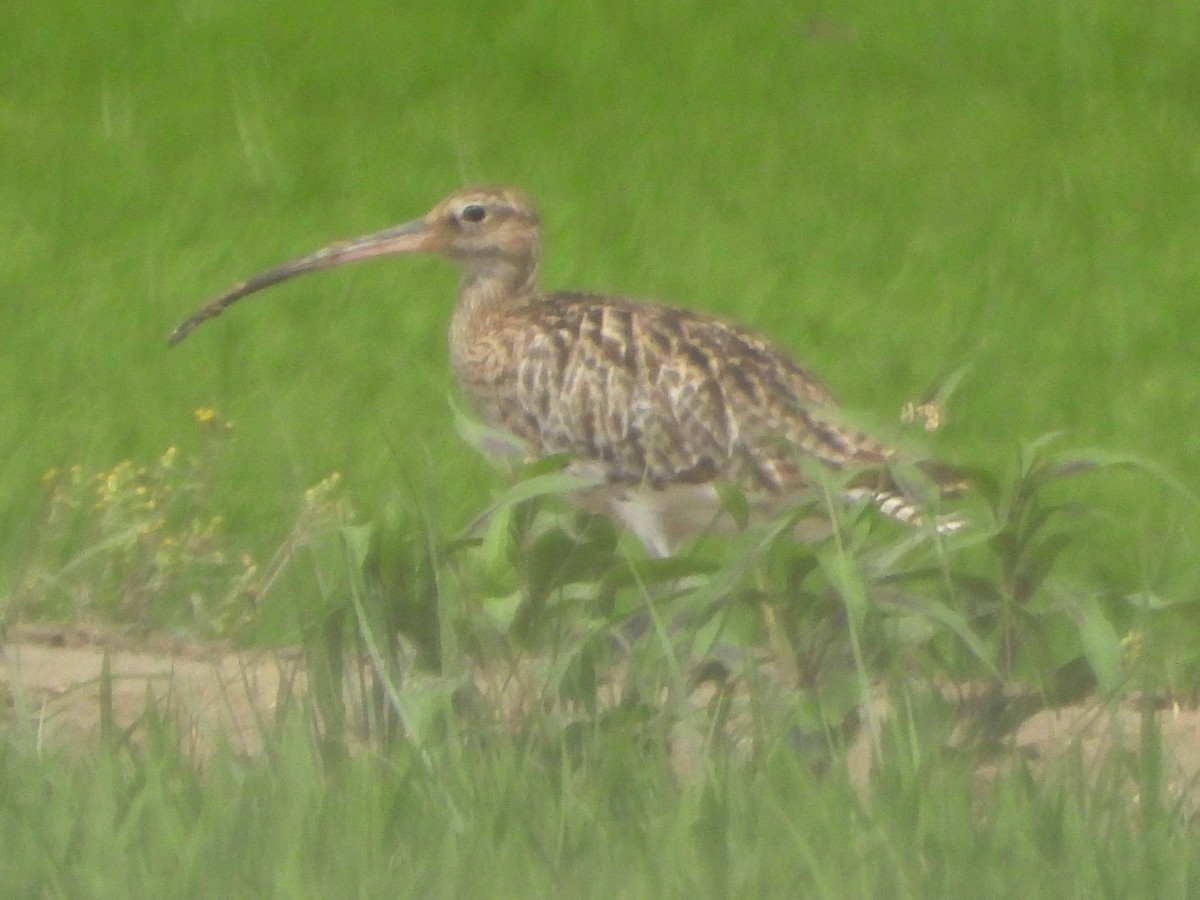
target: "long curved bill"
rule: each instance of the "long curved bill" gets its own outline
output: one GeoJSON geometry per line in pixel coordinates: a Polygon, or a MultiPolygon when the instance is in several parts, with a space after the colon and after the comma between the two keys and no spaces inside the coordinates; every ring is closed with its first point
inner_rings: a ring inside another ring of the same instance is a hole
{"type": "Polygon", "coordinates": [[[423,218],[366,236],[336,243],[307,255],[284,263],[238,283],[226,292],[195,312],[178,326],[168,337],[168,345],[175,346],[202,323],[220,315],[232,304],[242,298],[266,288],[307,273],[377,256],[426,251],[432,247],[433,232],[423,218]]]}

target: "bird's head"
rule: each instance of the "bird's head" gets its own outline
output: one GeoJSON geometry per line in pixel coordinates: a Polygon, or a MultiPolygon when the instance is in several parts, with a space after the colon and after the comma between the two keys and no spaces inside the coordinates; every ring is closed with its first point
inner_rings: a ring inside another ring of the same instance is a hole
{"type": "Polygon", "coordinates": [[[369,235],[342,241],[273,268],[241,282],[197,312],[174,331],[168,341],[175,345],[203,322],[218,315],[233,302],[255,292],[306,273],[379,256],[414,253],[430,253],[448,257],[460,265],[468,277],[501,278],[513,289],[532,285],[537,272],[540,243],[540,221],[532,202],[525,193],[513,187],[472,187],[459,190],[442,200],[422,218],[369,235]]]}
{"type": "Polygon", "coordinates": [[[458,262],[469,272],[477,270],[487,271],[497,267],[527,268],[536,264],[540,241],[540,221],[532,202],[524,192],[512,187],[473,187],[458,191],[441,201],[423,218],[406,226],[422,245],[419,249],[444,255],[458,262]]]}

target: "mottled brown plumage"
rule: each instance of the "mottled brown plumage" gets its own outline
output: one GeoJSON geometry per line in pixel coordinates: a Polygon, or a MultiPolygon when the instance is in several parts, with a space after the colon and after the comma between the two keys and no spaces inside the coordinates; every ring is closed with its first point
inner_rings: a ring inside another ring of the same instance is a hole
{"type": "MultiPolygon", "coordinates": [[[[184,322],[171,336],[172,344],[243,296],[305,272],[379,255],[416,252],[436,253],[454,260],[465,273],[450,327],[450,354],[457,381],[483,421],[520,439],[534,456],[565,454],[575,471],[599,477],[604,483],[575,497],[584,506],[610,515],[634,530],[652,553],[670,554],[682,539],[706,528],[728,526],[716,487],[724,482],[742,487],[753,511],[772,512],[795,502],[807,486],[804,459],[815,459],[834,469],[865,468],[877,474],[851,493],[872,497],[886,515],[915,523],[920,513],[880,472],[893,452],[859,431],[840,425],[831,393],[782,349],[757,334],[725,320],[690,310],[596,294],[568,292],[543,293],[538,284],[540,222],[529,197],[515,188],[481,187],[459,190],[435,206],[424,218],[383,232],[334,245],[244,281],[184,322]]],[[[939,519],[939,530],[953,530],[956,521],[939,519]]]]}

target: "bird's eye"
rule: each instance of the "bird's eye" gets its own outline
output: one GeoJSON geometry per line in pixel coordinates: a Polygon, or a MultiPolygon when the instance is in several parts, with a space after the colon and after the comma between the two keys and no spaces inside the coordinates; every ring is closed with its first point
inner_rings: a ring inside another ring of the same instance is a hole
{"type": "Polygon", "coordinates": [[[486,210],[484,206],[479,204],[471,204],[464,207],[461,212],[461,218],[465,221],[471,223],[478,223],[484,220],[486,216],[486,210]]]}

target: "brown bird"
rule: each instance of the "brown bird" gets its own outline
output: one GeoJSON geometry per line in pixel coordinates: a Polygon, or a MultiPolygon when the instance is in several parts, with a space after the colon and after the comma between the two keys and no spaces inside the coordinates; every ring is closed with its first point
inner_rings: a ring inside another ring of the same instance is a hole
{"type": "MultiPolygon", "coordinates": [[[[754,517],[779,513],[812,495],[811,459],[833,470],[864,470],[845,491],[851,499],[869,498],[889,517],[916,525],[922,521],[920,507],[899,490],[885,469],[897,452],[840,421],[834,396],[808,371],[766,338],[724,319],[689,310],[592,293],[542,291],[539,285],[540,220],[528,195],[512,187],[472,187],[452,193],[420,219],[370,235],[337,243],[243,281],[184,321],[168,338],[172,346],[242,297],[304,273],[377,256],[408,253],[436,253],[455,261],[464,273],[449,331],[451,361],[460,387],[484,422],[517,438],[533,456],[565,455],[570,470],[593,481],[572,498],[584,508],[609,515],[635,533],[652,555],[671,555],[685,538],[711,529],[728,530],[735,522],[722,503],[722,484],[740,488],[754,517]]],[[[939,533],[952,532],[962,524],[960,518],[944,515],[933,522],[939,533]]]]}

